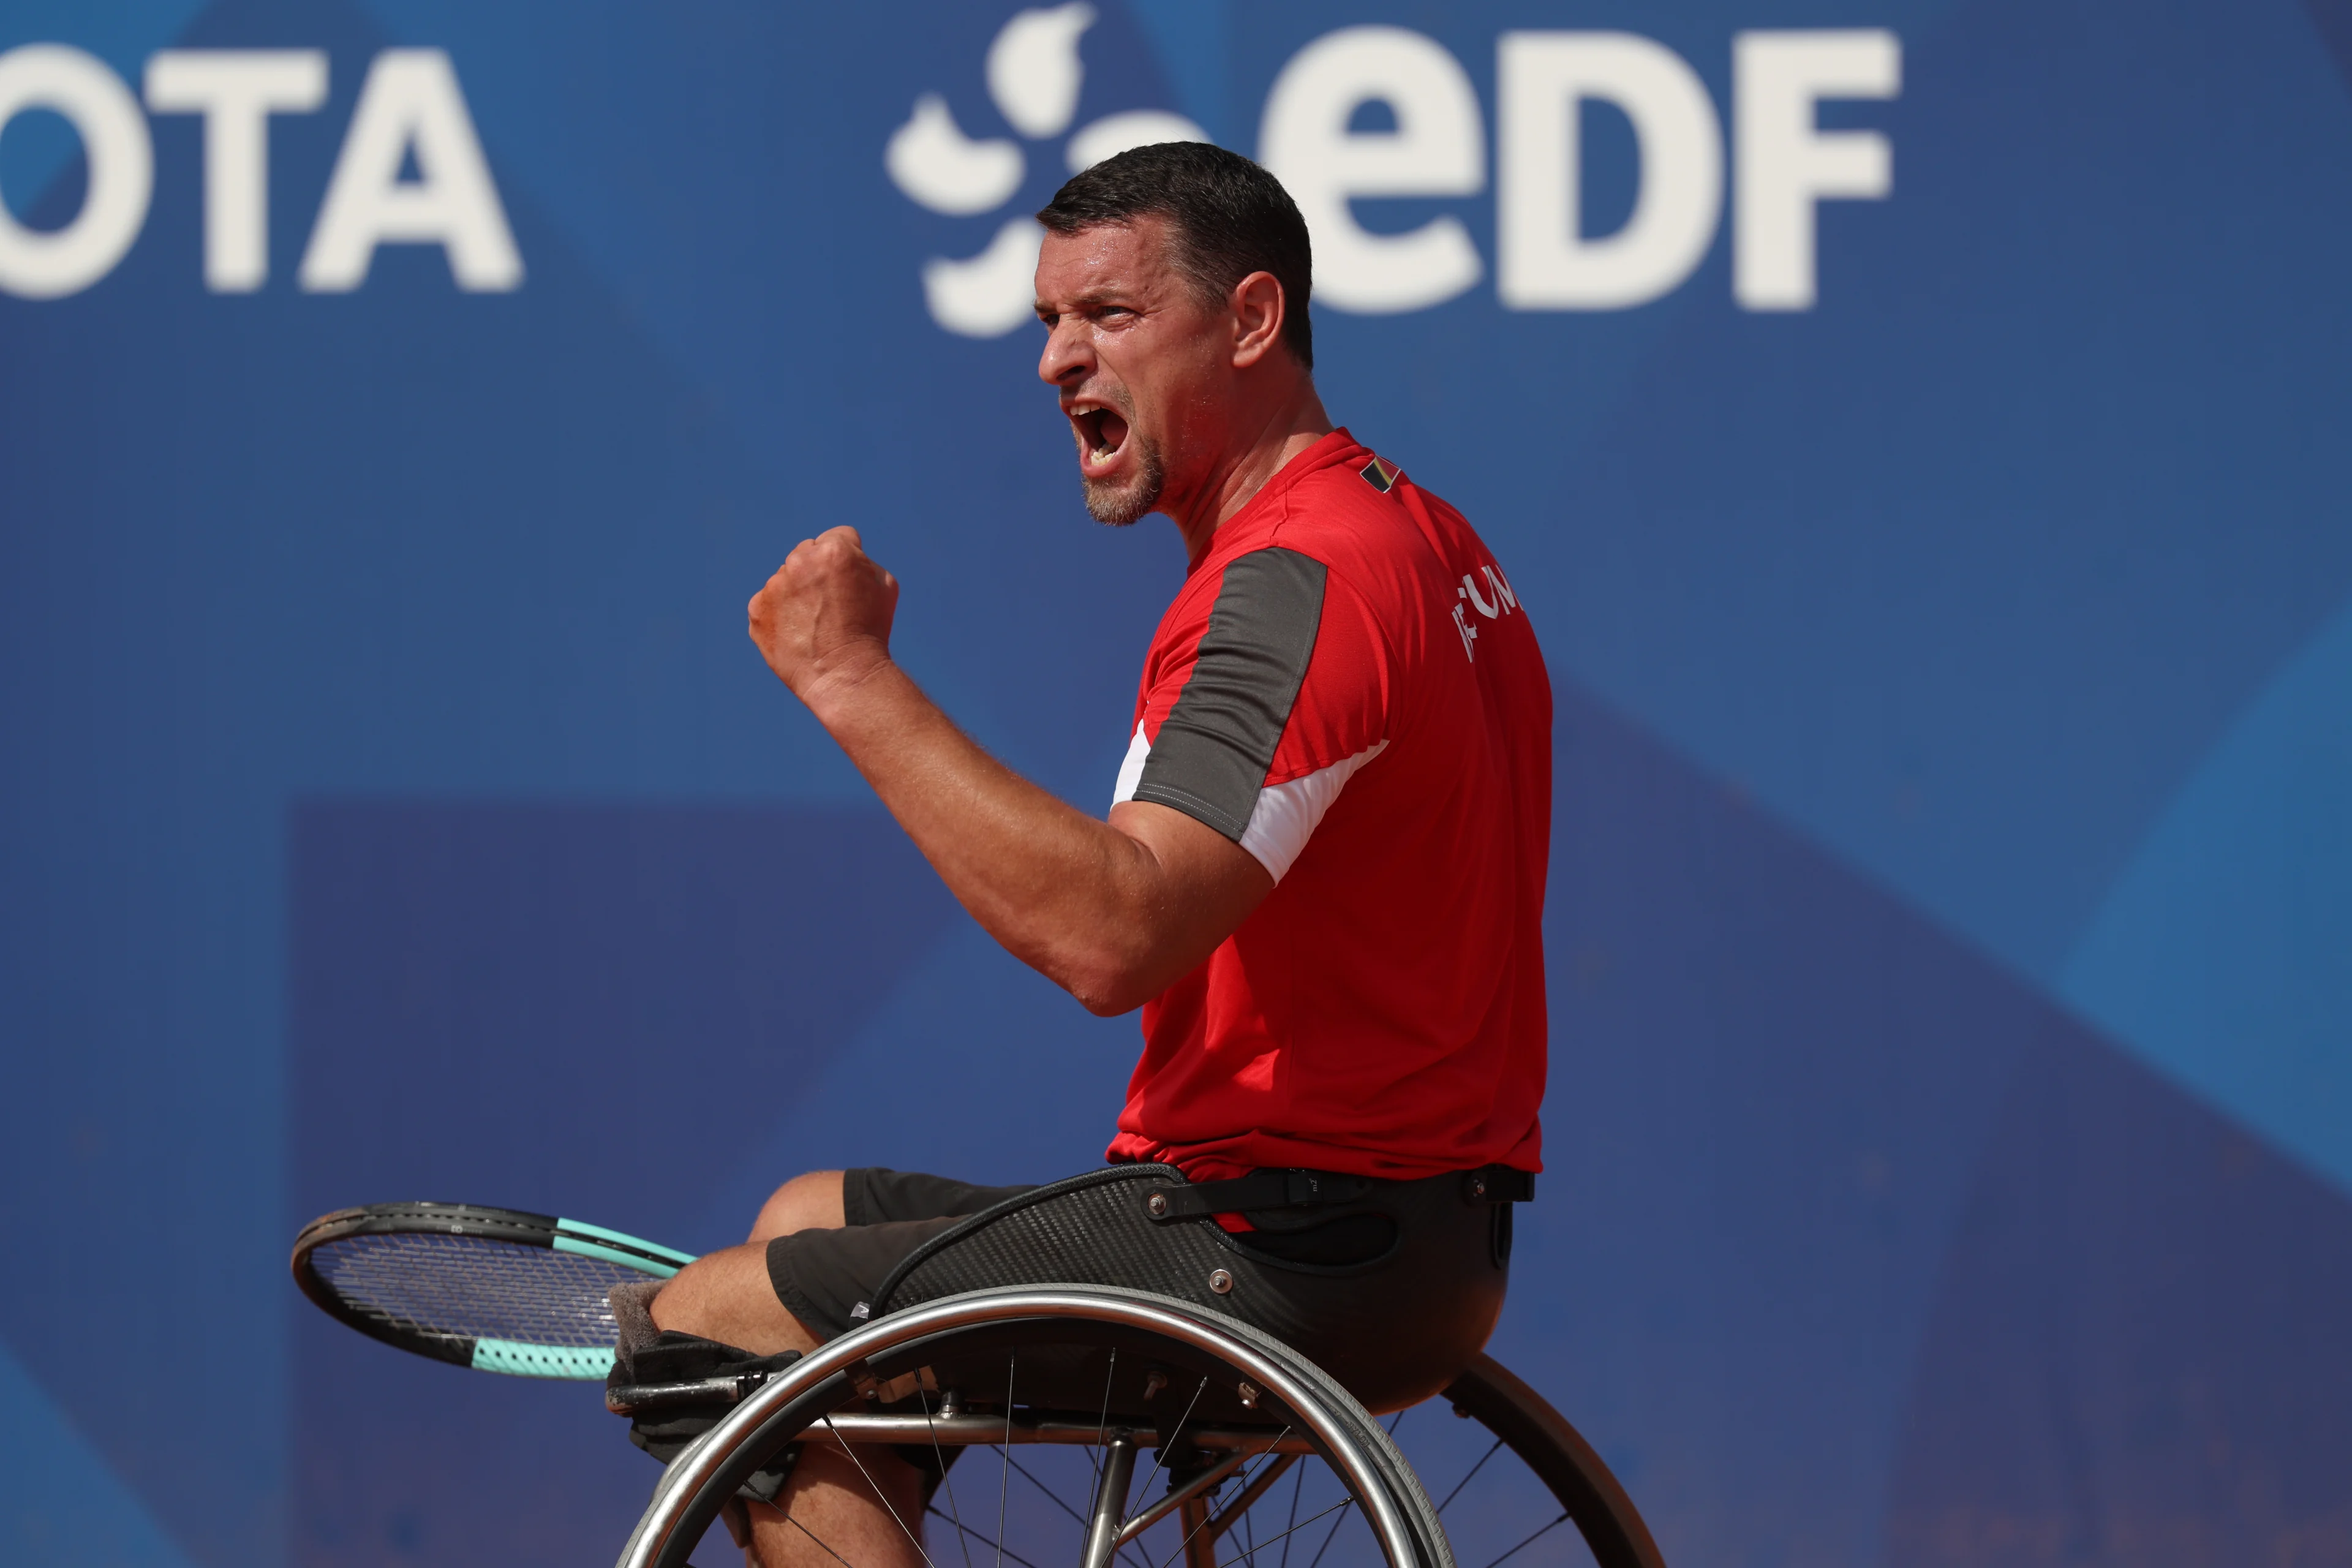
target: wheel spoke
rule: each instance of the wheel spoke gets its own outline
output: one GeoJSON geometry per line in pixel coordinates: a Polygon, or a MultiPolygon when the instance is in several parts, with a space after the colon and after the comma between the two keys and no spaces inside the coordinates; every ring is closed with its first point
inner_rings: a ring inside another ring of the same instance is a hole
{"type": "Polygon", "coordinates": [[[1088,1496],[1093,1496],[1100,1482],[1101,1466],[1108,1425],[1108,1409],[1115,1379],[1118,1347],[1110,1347],[1096,1443],[1089,1450],[1090,1479],[1088,1496]]]}
{"type": "MultiPolygon", "coordinates": [[[[985,1542],[986,1538],[977,1531],[939,1510],[935,1505],[926,1510],[932,1516],[940,1518],[964,1535],[978,1537],[985,1542]]],[[[1030,1560],[1003,1547],[1001,1541],[997,1544],[1002,1555],[1010,1559],[1021,1568],[1038,1568],[1030,1560]]]]}
{"type": "Polygon", "coordinates": [[[1297,1529],[1297,1511],[1306,1468],[1302,1466],[1294,1471],[1294,1487],[1285,1532],[1276,1539],[1284,1542],[1279,1568],[1286,1568],[1289,1551],[1288,1537],[1297,1529]]]}
{"type": "Polygon", "coordinates": [[[923,1546],[919,1536],[898,1512],[884,1491],[874,1479],[859,1456],[857,1447],[842,1440],[829,1415],[824,1418],[826,1428],[843,1447],[866,1484],[915,1548],[928,1568],[937,1568],[923,1546]]]}
{"type": "Polygon", "coordinates": [[[1498,1437],[1485,1454],[1447,1494],[1444,1501],[1437,1504],[1435,1512],[1441,1516],[1446,1508],[1495,1454],[1504,1447],[1503,1440],[1498,1437]]]}
{"type": "Polygon", "coordinates": [[[1003,1544],[1006,1499],[1009,1492],[1010,1453],[1014,1405],[1014,1391],[1017,1370],[1017,1352],[1008,1360],[1008,1377],[1005,1400],[1005,1438],[1003,1448],[1005,1464],[1001,1471],[1000,1490],[1000,1511],[996,1535],[997,1568],[1001,1568],[1005,1551],[1003,1544]]]}
{"type": "Polygon", "coordinates": [[[938,1438],[927,1392],[918,1388],[936,1458],[940,1466],[941,1485],[947,1492],[950,1509],[950,1518],[958,1530],[957,1540],[964,1560],[965,1568],[972,1568],[967,1534],[962,1526],[952,1484],[951,1471],[938,1438]]]}
{"type": "MultiPolygon", "coordinates": [[[[1295,1454],[1275,1455],[1270,1449],[1255,1475],[1243,1478],[1245,1483],[1226,1506],[1219,1510],[1214,1529],[1218,1536],[1229,1532],[1235,1518],[1247,1524],[1259,1497],[1277,1480],[1282,1473],[1295,1463],[1298,1457],[1295,1454]]],[[[1275,1440],[1278,1444],[1292,1429],[1287,1424],[1275,1440]]]]}
{"type": "MultiPolygon", "coordinates": [[[[1332,1512],[1347,1510],[1355,1500],[1350,1496],[1318,1511],[1286,1529],[1280,1536],[1270,1538],[1268,1542],[1253,1546],[1232,1562],[1238,1563],[1250,1560],[1255,1552],[1274,1545],[1276,1541],[1286,1541],[1288,1536],[1332,1512]]],[[[1343,1520],[1334,1521],[1334,1531],[1343,1520]]],[[[1329,1542],[1327,1535],[1326,1546],[1329,1542]]]]}
{"type": "Polygon", "coordinates": [[[799,1521],[787,1512],[784,1516],[787,1521],[791,1523],[828,1555],[845,1568],[852,1568],[851,1564],[828,1544],[799,1521]]]}
{"type": "MultiPolygon", "coordinates": [[[[1202,1506],[1202,1516],[1179,1544],[1176,1552],[1182,1553],[1204,1530],[1208,1531],[1212,1543],[1231,1527],[1224,1522],[1228,1515],[1222,1511],[1213,1517],[1207,1510],[1207,1500],[1222,1481],[1210,1486],[1200,1500],[1202,1506]]],[[[1243,1510],[1242,1517],[1246,1517],[1246,1510],[1255,1501],[1252,1489],[1257,1476],[1244,1474],[1242,1478],[1244,1484],[1234,1500],[1235,1505],[1243,1510]]],[[[1278,1460],[1270,1447],[1261,1458],[1257,1474],[1264,1475],[1268,1468],[1278,1460]]],[[[1274,1441],[1278,1445],[1292,1428],[1286,1424],[1274,1441]]],[[[1158,1568],[1168,1568],[1163,1563],[1158,1568]]],[[[1173,1562],[1173,1553],[1167,1562],[1173,1562]]]]}
{"type": "MultiPolygon", "coordinates": [[[[1340,1527],[1345,1521],[1347,1515],[1346,1511],[1355,1500],[1351,1493],[1334,1507],[1339,1511],[1307,1567],[1319,1568],[1319,1564],[1340,1527]]],[[[1325,1512],[1334,1511],[1327,1509],[1325,1512]]]]}
{"type": "MultiPolygon", "coordinates": [[[[1088,1521],[1081,1514],[1018,1460],[1010,1457],[1009,1449],[1004,1456],[1008,1463],[1060,1510],[1083,1526],[1088,1521]]],[[[1096,1481],[1099,1482],[1098,1461],[1095,1467],[1097,1471],[1096,1481]]]]}
{"type": "MultiPolygon", "coordinates": [[[[1060,1510],[1084,1527],[1087,1521],[1046,1483],[1037,1477],[1017,1459],[1011,1458],[1009,1450],[1004,1450],[1004,1457],[1014,1470],[1022,1475],[1060,1510]]],[[[1144,1568],[1126,1547],[1120,1547],[1118,1554],[1138,1568],[1144,1568]]],[[[1099,1462],[1092,1460],[1093,1450],[1089,1449],[1090,1467],[1095,1473],[1095,1481],[1099,1484],[1099,1462]]],[[[1000,1446],[987,1445],[992,1448],[1000,1446]]]]}
{"type": "Polygon", "coordinates": [[[1166,1458],[1177,1447],[1177,1439],[1209,1381],[1204,1375],[1174,1429],[1156,1450],[1153,1465],[1143,1484],[1143,1494],[1148,1496],[1151,1483],[1157,1477],[1166,1458]]]}
{"type": "MultiPolygon", "coordinates": [[[[1115,1379],[1118,1347],[1112,1346],[1109,1352],[1102,1405],[1098,1415],[1097,1444],[1088,1449],[1090,1471],[1089,1497],[1100,1486],[1102,1458],[1108,1429],[1108,1409],[1115,1379]]],[[[1124,1559],[1135,1568],[1145,1568],[1127,1546],[1116,1548],[1116,1555],[1124,1559]]],[[[1049,1491],[1048,1495],[1081,1523],[1082,1531],[1088,1523],[1056,1495],[1049,1491]]]]}
{"type": "Polygon", "coordinates": [[[1570,1514],[1563,1510],[1558,1517],[1494,1559],[1485,1568],[1496,1568],[1531,1543],[1570,1519],[1570,1514]]]}

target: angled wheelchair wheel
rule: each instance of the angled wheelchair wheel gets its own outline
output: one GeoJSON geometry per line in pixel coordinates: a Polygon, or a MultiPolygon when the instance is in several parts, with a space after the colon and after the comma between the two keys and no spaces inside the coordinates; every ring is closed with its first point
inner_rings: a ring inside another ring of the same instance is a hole
{"type": "Polygon", "coordinates": [[[1572,1531],[1599,1568],[1664,1568],[1663,1558],[1633,1503],[1596,1451],[1541,1395],[1491,1358],[1482,1355],[1441,1396],[1411,1413],[1417,1428],[1398,1425],[1394,1436],[1423,1484],[1440,1501],[1439,1512],[1462,1568],[1498,1568],[1501,1563],[1580,1562],[1569,1535],[1572,1531]]]}
{"type": "MultiPolygon", "coordinates": [[[[1540,1394],[1489,1357],[1482,1355],[1437,1397],[1382,1417],[1380,1424],[1429,1499],[1459,1568],[1664,1568],[1664,1560],[1633,1503],[1596,1451],[1540,1394]]],[[[1238,1523],[1228,1539],[1243,1546],[1282,1531],[1292,1519],[1314,1516],[1332,1494],[1324,1476],[1304,1467],[1238,1523]]],[[[1321,1552],[1320,1568],[1366,1561],[1370,1544],[1353,1518],[1344,1518],[1330,1541],[1311,1543],[1321,1552]]],[[[1222,1560],[1230,1568],[1244,1555],[1229,1550],[1222,1560]]],[[[1277,1568],[1279,1550],[1257,1562],[1277,1568]]]]}
{"type": "MultiPolygon", "coordinates": [[[[899,1521],[933,1568],[1454,1568],[1449,1532],[1476,1548],[1463,1568],[1587,1562],[1615,1568],[1656,1568],[1655,1550],[1597,1458],[1542,1400],[1489,1362],[1475,1367],[1438,1399],[1381,1421],[1298,1354],[1245,1326],[1176,1299],[1097,1288],[1024,1287],[971,1292],[896,1312],[811,1354],[756,1392],[670,1466],[620,1560],[621,1568],[681,1568],[736,1488],[791,1443],[883,1445],[932,1453],[946,1473],[923,1520],[899,1521]],[[1414,1463],[1440,1468],[1445,1490],[1433,1504],[1414,1463]]],[[[732,1553],[720,1534],[705,1563],[732,1553]]]]}

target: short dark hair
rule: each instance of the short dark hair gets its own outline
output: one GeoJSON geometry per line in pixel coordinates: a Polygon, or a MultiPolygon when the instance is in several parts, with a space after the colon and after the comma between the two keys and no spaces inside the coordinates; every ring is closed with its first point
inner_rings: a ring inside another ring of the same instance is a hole
{"type": "Polygon", "coordinates": [[[1222,306],[1241,279],[1262,269],[1278,279],[1286,297],[1284,342],[1305,369],[1313,365],[1310,320],[1311,254],[1307,227],[1290,195],[1271,174],[1246,157],[1205,142],[1165,142],[1130,149],[1093,165],[1067,181],[1035,217],[1048,229],[1062,236],[1106,224],[1125,225],[1145,216],[1166,217],[1176,237],[1175,264],[1204,298],[1222,306]]]}

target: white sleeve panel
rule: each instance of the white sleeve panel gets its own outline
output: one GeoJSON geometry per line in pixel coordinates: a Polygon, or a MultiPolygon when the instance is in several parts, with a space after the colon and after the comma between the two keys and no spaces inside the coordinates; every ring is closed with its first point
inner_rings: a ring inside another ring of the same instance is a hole
{"type": "Polygon", "coordinates": [[[1131,801],[1139,785],[1151,749],[1143,726],[1139,722],[1117,777],[1112,805],[1131,801]]]}
{"type": "Polygon", "coordinates": [[[1364,751],[1322,769],[1282,784],[1263,787],[1239,845],[1259,860],[1278,884],[1297,859],[1352,773],[1384,752],[1388,742],[1385,739],[1364,751]]]}
{"type": "MultiPolygon", "coordinates": [[[[1300,855],[1323,817],[1354,773],[1386,750],[1385,739],[1356,755],[1283,784],[1262,787],[1240,844],[1279,882],[1300,855]]],[[[1152,749],[1142,726],[1139,725],[1117,778],[1112,805],[1132,800],[1152,749]]]]}

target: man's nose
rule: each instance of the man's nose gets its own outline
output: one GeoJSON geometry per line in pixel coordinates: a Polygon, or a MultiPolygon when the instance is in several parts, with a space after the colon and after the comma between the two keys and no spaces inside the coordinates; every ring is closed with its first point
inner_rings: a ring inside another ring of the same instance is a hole
{"type": "Polygon", "coordinates": [[[1059,385],[1075,374],[1084,374],[1091,362],[1086,337],[1076,321],[1066,321],[1051,327],[1039,362],[1038,374],[1041,380],[1050,384],[1059,385]]]}

